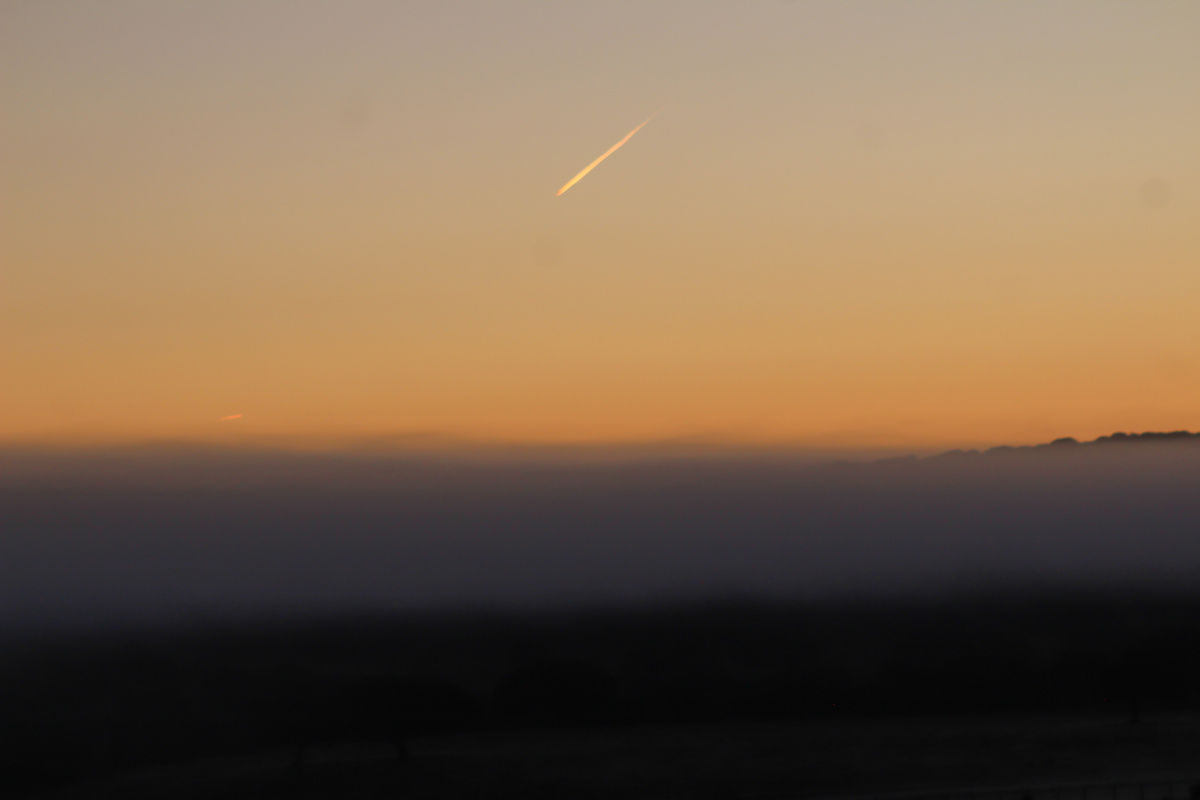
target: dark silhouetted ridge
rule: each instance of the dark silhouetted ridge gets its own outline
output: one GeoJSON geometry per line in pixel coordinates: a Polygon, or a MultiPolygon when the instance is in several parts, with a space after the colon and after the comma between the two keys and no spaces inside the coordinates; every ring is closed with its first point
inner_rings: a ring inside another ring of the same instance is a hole
{"type": "Polygon", "coordinates": [[[1099,437],[1090,444],[1115,443],[1157,441],[1200,441],[1200,433],[1194,433],[1184,430],[1169,432],[1154,432],[1132,433],[1117,432],[1108,436],[1099,437]]]}
{"type": "MultiPolygon", "coordinates": [[[[1059,452],[1069,449],[1104,447],[1115,445],[1154,444],[1200,444],[1200,432],[1195,433],[1184,430],[1166,432],[1150,432],[1134,433],[1118,432],[1086,442],[1081,442],[1072,437],[1061,437],[1048,443],[1021,446],[1003,445],[990,448],[983,451],[955,449],[938,454],[932,458],[950,458],[981,455],[998,455],[1051,450],[1059,452]]],[[[899,461],[904,459],[889,459],[886,461],[899,461]]]]}

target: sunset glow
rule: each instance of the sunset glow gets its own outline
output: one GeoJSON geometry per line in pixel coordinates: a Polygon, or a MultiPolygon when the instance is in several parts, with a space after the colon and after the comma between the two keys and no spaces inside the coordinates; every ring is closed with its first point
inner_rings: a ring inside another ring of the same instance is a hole
{"type": "Polygon", "coordinates": [[[532,444],[697,442],[795,447],[960,446],[1097,437],[1114,431],[1200,429],[1200,46],[1200,4],[826,3],[666,3],[647,4],[438,3],[261,5],[80,3],[65,17],[55,4],[9,4],[0,14],[0,101],[5,109],[0,175],[0,441],[306,441],[344,438],[532,444]],[[613,130],[669,99],[670,107],[594,184],[574,185],[650,122],[643,121],[555,193],[547,191],[613,130]],[[228,398],[271,412],[212,426],[228,398]]]}

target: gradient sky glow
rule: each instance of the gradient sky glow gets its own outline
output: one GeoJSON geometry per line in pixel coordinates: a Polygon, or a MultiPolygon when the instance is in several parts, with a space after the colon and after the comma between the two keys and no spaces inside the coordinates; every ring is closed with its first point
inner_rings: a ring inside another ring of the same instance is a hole
{"type": "Polygon", "coordinates": [[[1200,428],[1200,3],[548,2],[544,3],[206,2],[7,2],[0,6],[0,442],[418,435],[505,442],[613,442],[687,439],[809,446],[941,446],[1091,437],[1116,430],[1200,428]],[[655,122],[559,199],[553,193],[590,160],[659,108],[655,122]]]}

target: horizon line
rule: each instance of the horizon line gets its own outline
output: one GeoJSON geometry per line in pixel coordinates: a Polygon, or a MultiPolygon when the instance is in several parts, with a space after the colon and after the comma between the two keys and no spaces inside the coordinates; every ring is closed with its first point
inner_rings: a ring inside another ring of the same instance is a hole
{"type": "Polygon", "coordinates": [[[71,440],[64,437],[0,439],[0,452],[85,453],[89,452],[189,450],[208,452],[245,452],[311,454],[412,455],[614,455],[702,455],[851,456],[917,455],[932,456],[1132,442],[1200,441],[1200,432],[1179,429],[1171,431],[1114,432],[1083,441],[1070,436],[1025,443],[975,442],[954,446],[949,443],[902,444],[894,443],[830,443],[799,440],[759,441],[696,436],[654,439],[530,441],[472,438],[432,433],[413,433],[358,435],[313,435],[263,434],[234,438],[136,437],[95,437],[71,440]]]}

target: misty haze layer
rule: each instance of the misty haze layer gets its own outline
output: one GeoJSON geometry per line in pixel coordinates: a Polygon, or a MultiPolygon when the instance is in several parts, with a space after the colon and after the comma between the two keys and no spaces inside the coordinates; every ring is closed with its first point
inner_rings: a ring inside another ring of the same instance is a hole
{"type": "Polygon", "coordinates": [[[0,608],[5,625],[95,619],[150,619],[254,613],[421,609],[440,607],[541,607],[736,596],[823,598],[1017,587],[1139,586],[1171,590],[1200,575],[1200,441],[1073,444],[860,463],[805,464],[771,455],[602,461],[248,453],[193,450],[57,454],[9,451],[0,458],[0,608]]]}

